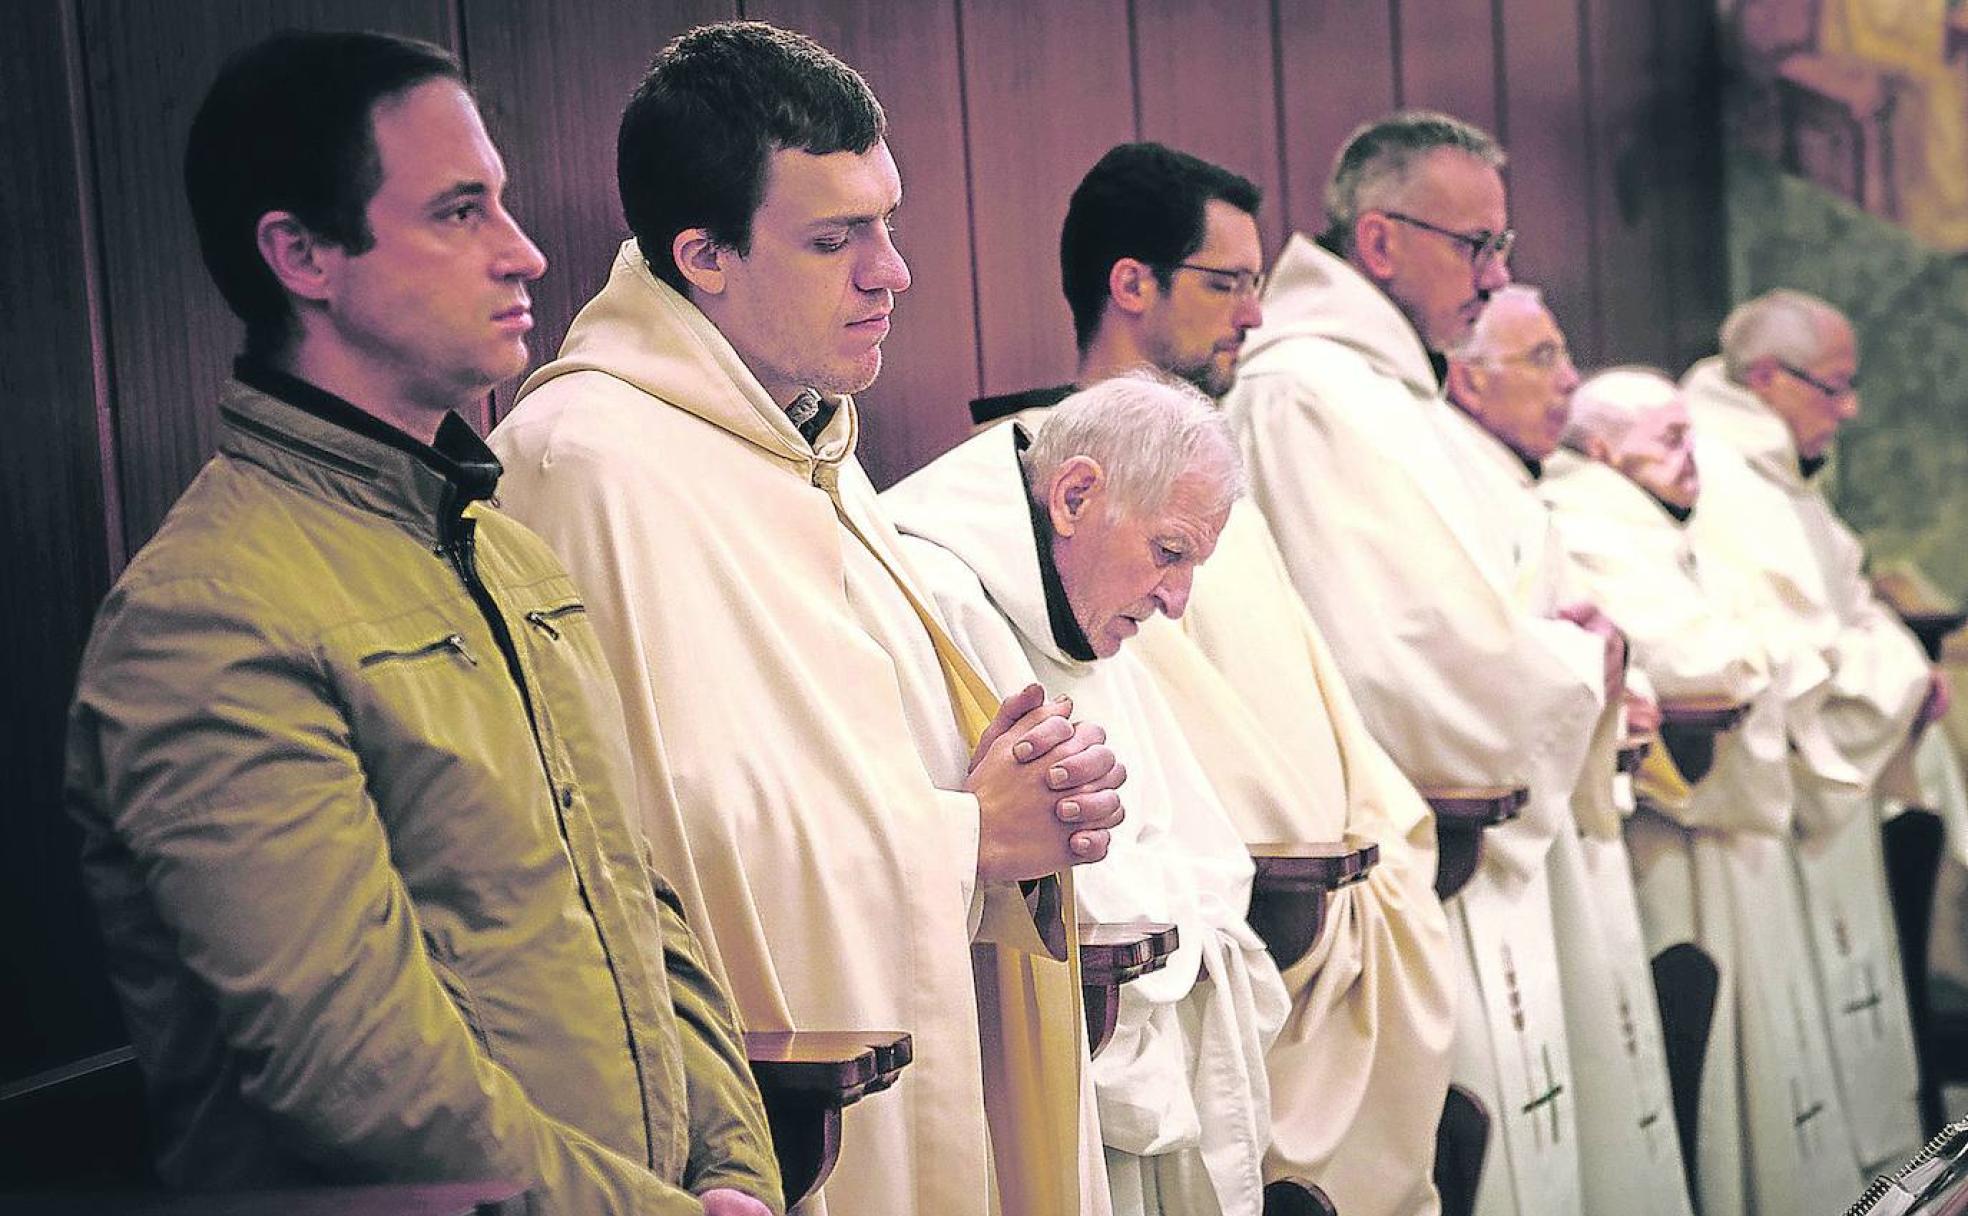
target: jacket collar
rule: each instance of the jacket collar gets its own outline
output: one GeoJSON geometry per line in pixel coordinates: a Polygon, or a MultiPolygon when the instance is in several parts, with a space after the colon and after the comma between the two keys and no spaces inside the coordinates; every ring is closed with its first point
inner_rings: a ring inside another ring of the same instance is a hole
{"type": "Polygon", "coordinates": [[[428,543],[447,542],[467,505],[492,497],[503,469],[492,452],[461,417],[450,413],[441,425],[434,443],[428,446],[328,391],[261,363],[241,358],[221,398],[221,452],[256,466],[308,493],[394,520],[428,543]]]}

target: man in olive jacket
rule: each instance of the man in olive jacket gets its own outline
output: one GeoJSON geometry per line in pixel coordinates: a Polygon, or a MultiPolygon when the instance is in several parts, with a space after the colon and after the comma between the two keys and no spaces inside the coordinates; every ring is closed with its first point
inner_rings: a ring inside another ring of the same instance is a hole
{"type": "Polygon", "coordinates": [[[229,63],[194,121],[185,174],[208,268],[248,330],[246,352],[222,398],[219,450],[109,595],[87,650],[71,721],[67,789],[134,1046],[148,1078],[162,1175],[173,1186],[212,1190],[496,1177],[529,1185],[536,1211],[762,1214],[783,1206],[764,1116],[730,1009],[637,827],[620,706],[581,598],[544,543],[488,506],[500,465],[456,412],[524,365],[528,289],[545,262],[501,204],[505,173],[452,58],[439,48],[376,34],[283,34],[229,63]]]}

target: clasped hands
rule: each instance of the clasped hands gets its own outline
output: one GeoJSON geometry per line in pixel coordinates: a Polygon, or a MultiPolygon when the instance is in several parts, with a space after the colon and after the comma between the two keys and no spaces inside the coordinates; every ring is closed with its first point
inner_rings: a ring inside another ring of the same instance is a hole
{"type": "Polygon", "coordinates": [[[1107,853],[1110,830],[1125,818],[1118,790],[1127,774],[1107,744],[1105,731],[1097,724],[1073,721],[1070,698],[1047,699],[1043,688],[1033,683],[1004,701],[973,753],[964,788],[980,802],[980,836],[977,872],[980,881],[1004,882],[1038,878],[1068,866],[1098,861],[1107,853]]]}
{"type": "Polygon", "coordinates": [[[1558,607],[1552,614],[1554,618],[1567,621],[1601,638],[1604,644],[1603,688],[1608,703],[1618,700],[1624,687],[1627,647],[1626,638],[1614,622],[1595,605],[1587,601],[1578,601],[1558,607]]]}

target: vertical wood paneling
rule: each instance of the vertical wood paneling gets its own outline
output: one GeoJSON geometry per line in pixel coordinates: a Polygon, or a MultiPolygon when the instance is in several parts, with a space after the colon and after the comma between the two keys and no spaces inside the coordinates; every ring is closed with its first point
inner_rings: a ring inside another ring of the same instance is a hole
{"type": "Polygon", "coordinates": [[[1072,189],[1109,146],[1135,138],[1126,0],[1057,0],[1016,6],[997,0],[963,0],[961,15],[977,273],[982,392],[999,394],[1070,379],[1077,365],[1069,313],[1060,290],[1058,236],[1072,189]]]}
{"type": "Polygon", "coordinates": [[[1592,230],[1588,191],[1582,188],[1588,157],[1587,113],[1581,76],[1578,13],[1574,6],[1554,6],[1546,0],[1502,0],[1504,44],[1499,55],[1505,67],[1500,126],[1508,135],[1511,216],[1520,238],[1513,257],[1513,273],[1545,290],[1547,302],[1580,361],[1599,362],[1602,349],[1591,284],[1592,230]]]}
{"type": "MultiPolygon", "coordinates": [[[[548,273],[532,287],[536,327],[529,342],[534,366],[553,358],[575,313],[604,283],[616,251],[628,234],[622,218],[617,185],[615,147],[622,108],[658,50],[673,37],[696,24],[736,16],[734,0],[577,0],[542,5],[528,0],[461,0],[466,60],[489,129],[507,164],[510,203],[517,217],[548,258],[548,273]]],[[[518,377],[495,390],[496,413],[504,415],[522,378],[518,377]]]]}
{"type": "Polygon", "coordinates": [[[455,18],[447,0],[233,0],[189,5],[83,0],[82,31],[98,171],[114,394],[127,544],[139,548],[212,448],[216,417],[213,402],[240,344],[241,329],[206,276],[181,183],[183,147],[195,109],[226,56],[269,33],[285,27],[387,30],[451,45],[455,18]]]}
{"type": "Polygon", "coordinates": [[[1401,102],[1402,106],[1440,110],[1495,132],[1498,112],[1496,69],[1498,51],[1492,0],[1400,0],[1399,39],[1401,102]]]}
{"type": "Polygon", "coordinates": [[[1655,148],[1661,170],[1655,184],[1667,210],[1667,241],[1662,265],[1673,321],[1670,369],[1676,373],[1717,348],[1717,331],[1727,310],[1727,259],[1724,239],[1721,71],[1718,18],[1710,0],[1659,0],[1659,58],[1654,80],[1663,97],[1657,109],[1655,148]]]}
{"type": "Polygon", "coordinates": [[[1347,137],[1358,126],[1391,110],[1397,102],[1394,43],[1389,6],[1379,1],[1338,4],[1325,0],[1277,0],[1279,60],[1282,64],[1283,140],[1289,227],[1312,238],[1325,228],[1324,189],[1333,161],[1347,137]]]}
{"type": "Polygon", "coordinates": [[[1284,234],[1283,168],[1279,139],[1278,91],[1273,46],[1273,12],[1268,0],[1132,0],[1141,137],[1161,142],[1234,169],[1259,185],[1266,196],[1258,220],[1267,251],[1277,251],[1284,234]]]}
{"type": "Polygon", "coordinates": [[[745,0],[745,15],[797,28],[836,53],[867,78],[888,115],[890,146],[903,180],[904,198],[895,239],[911,268],[912,286],[898,298],[893,330],[883,346],[884,364],[878,383],[857,398],[863,417],[861,456],[878,487],[892,483],[958,442],[969,430],[967,402],[978,394],[977,335],[956,4],[903,0],[745,0]]]}
{"type": "Polygon", "coordinates": [[[61,807],[61,762],[66,706],[91,616],[109,580],[104,478],[98,433],[94,344],[102,327],[90,293],[93,272],[81,180],[87,164],[76,116],[71,3],[35,3],[18,9],[0,46],[0,251],[6,307],[0,309],[0,399],[6,402],[9,442],[0,445],[0,587],[0,684],[9,705],[0,739],[0,769],[9,775],[7,829],[0,857],[0,998],[0,1081],[21,1077],[114,1041],[118,1031],[113,1000],[102,977],[98,938],[80,886],[77,836],[61,807]]]}
{"type": "Polygon", "coordinates": [[[1662,267],[1664,198],[1657,188],[1659,165],[1655,36],[1654,6],[1635,6],[1612,0],[1586,0],[1586,41],[1594,106],[1592,135],[1596,149],[1588,188],[1593,192],[1602,357],[1608,361],[1673,363],[1672,314],[1662,267]]]}

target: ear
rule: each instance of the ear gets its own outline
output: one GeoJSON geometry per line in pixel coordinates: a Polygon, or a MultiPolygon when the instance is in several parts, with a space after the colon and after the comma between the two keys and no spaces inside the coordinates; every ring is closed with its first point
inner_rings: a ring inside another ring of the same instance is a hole
{"type": "Polygon", "coordinates": [[[693,288],[708,295],[720,295],[724,290],[727,282],[724,258],[733,251],[716,242],[705,228],[691,228],[680,231],[672,241],[672,256],[681,273],[693,288]]]}
{"type": "Polygon", "coordinates": [[[1118,259],[1110,268],[1108,280],[1108,293],[1111,303],[1122,312],[1132,315],[1139,315],[1147,310],[1161,295],[1160,285],[1152,268],[1144,262],[1130,257],[1118,259]]]}
{"type": "Polygon", "coordinates": [[[1448,364],[1445,387],[1449,399],[1470,416],[1481,418],[1481,374],[1474,364],[1451,358],[1448,364]]]}
{"type": "Polygon", "coordinates": [[[1753,361],[1745,372],[1744,381],[1745,385],[1760,394],[1768,390],[1778,371],[1777,361],[1774,357],[1766,356],[1753,361]]]}
{"type": "Polygon", "coordinates": [[[1054,533],[1060,537],[1071,537],[1097,503],[1105,485],[1105,472],[1097,462],[1086,456],[1073,456],[1063,463],[1053,476],[1048,492],[1047,506],[1054,533]]]}
{"type": "Polygon", "coordinates": [[[332,297],[335,273],[347,255],[339,246],[323,241],[295,216],[285,211],[270,211],[261,216],[256,227],[256,242],[260,255],[283,288],[301,299],[322,301],[332,297]]]}
{"type": "Polygon", "coordinates": [[[1355,259],[1375,282],[1385,282],[1394,276],[1395,265],[1393,249],[1395,224],[1382,213],[1369,211],[1358,217],[1355,222],[1353,236],[1355,259]]]}

